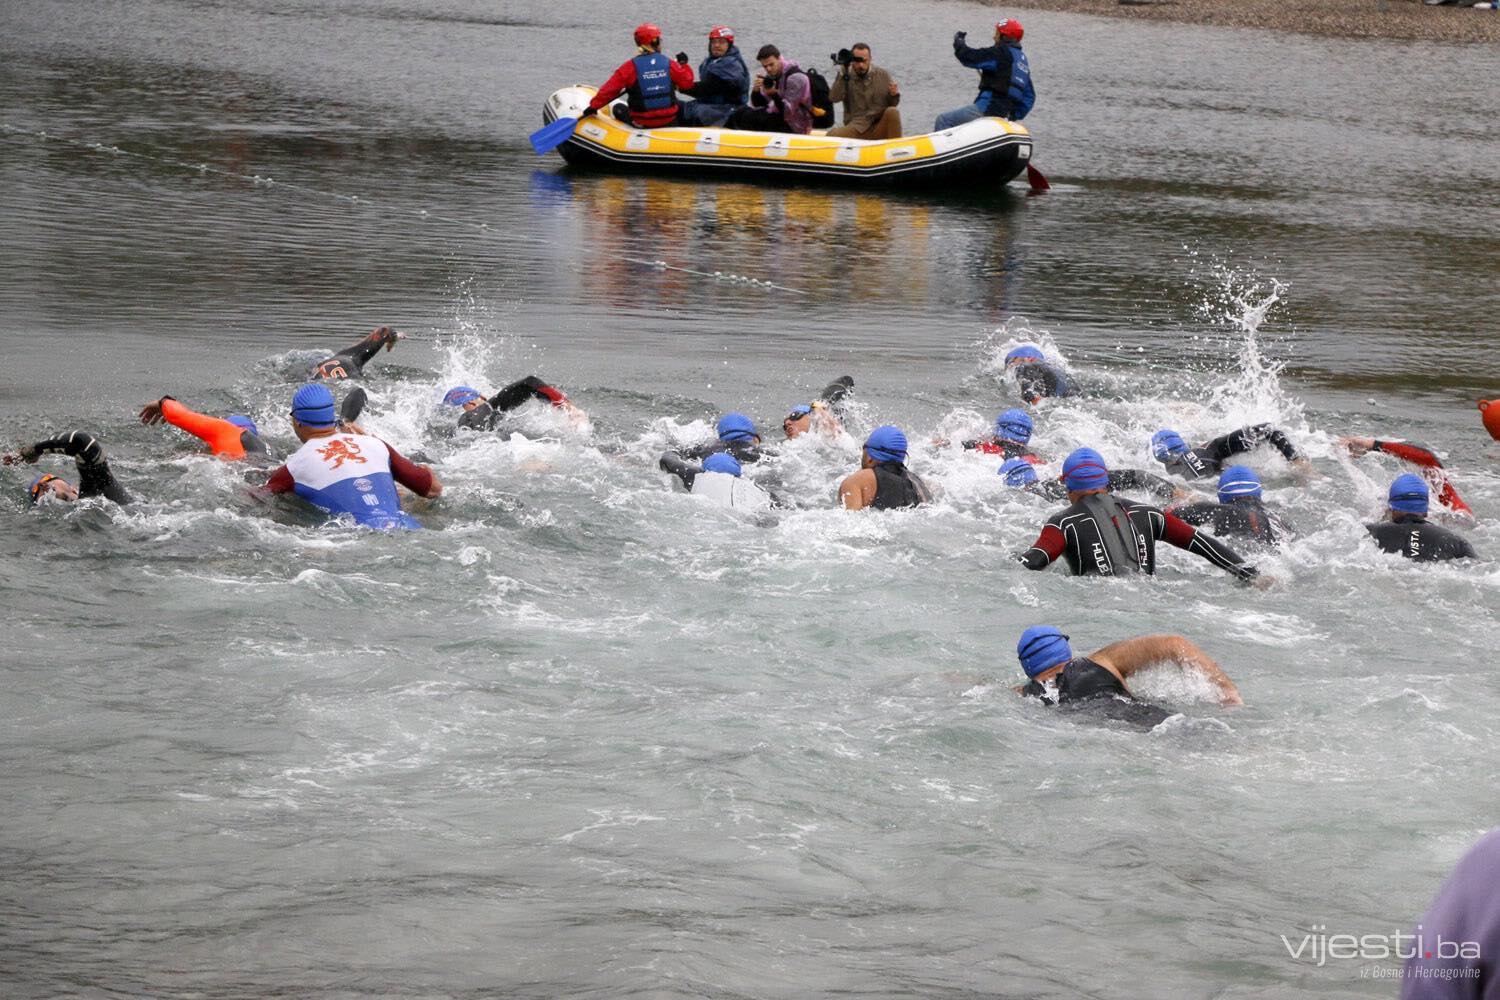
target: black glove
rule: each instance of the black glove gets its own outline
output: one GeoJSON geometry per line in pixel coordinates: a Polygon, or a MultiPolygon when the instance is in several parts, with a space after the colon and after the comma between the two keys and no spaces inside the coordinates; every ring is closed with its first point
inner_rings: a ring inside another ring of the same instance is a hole
{"type": "Polygon", "coordinates": [[[689,56],[684,52],[679,52],[674,57],[676,61],[681,64],[686,65],[689,63],[689,56]]]}
{"type": "Polygon", "coordinates": [[[579,115],[580,120],[596,115],[598,111],[598,109],[591,107],[586,107],[579,115]]]}

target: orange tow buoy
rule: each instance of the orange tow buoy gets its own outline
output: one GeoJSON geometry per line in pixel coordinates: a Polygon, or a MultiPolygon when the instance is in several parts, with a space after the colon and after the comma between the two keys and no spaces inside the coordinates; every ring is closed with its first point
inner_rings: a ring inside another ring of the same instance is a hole
{"type": "Polygon", "coordinates": [[[1484,425],[1494,439],[1500,440],[1500,399],[1493,400],[1482,400],[1478,402],[1478,407],[1481,412],[1484,425]]]}

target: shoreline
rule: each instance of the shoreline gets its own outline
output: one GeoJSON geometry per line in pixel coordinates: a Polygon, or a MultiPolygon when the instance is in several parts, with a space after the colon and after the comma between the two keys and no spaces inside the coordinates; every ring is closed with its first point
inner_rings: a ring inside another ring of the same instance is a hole
{"type": "Polygon", "coordinates": [[[1325,37],[1481,44],[1500,42],[1500,10],[1473,10],[1471,0],[1460,6],[1428,6],[1419,0],[1130,0],[985,0],[993,8],[1016,8],[1064,12],[1132,20],[1262,29],[1325,37]]]}

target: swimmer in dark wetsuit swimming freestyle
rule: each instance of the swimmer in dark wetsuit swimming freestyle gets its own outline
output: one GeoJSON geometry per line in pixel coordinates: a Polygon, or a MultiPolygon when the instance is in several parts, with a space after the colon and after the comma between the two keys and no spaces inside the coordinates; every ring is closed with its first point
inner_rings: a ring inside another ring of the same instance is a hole
{"type": "Polygon", "coordinates": [[[1417,444],[1402,441],[1355,437],[1344,437],[1339,440],[1339,444],[1348,450],[1352,457],[1360,457],[1371,452],[1385,453],[1418,466],[1424,470],[1422,475],[1438,492],[1437,502],[1462,521],[1472,525],[1475,519],[1472,509],[1458,495],[1438,457],[1429,449],[1417,444]]]}
{"type": "Polygon", "coordinates": [[[1176,430],[1161,429],[1151,437],[1151,450],[1154,457],[1165,465],[1169,471],[1190,480],[1206,478],[1220,473],[1230,458],[1250,451],[1263,442],[1271,444],[1301,473],[1310,472],[1310,463],[1298,453],[1284,432],[1267,423],[1242,428],[1214,439],[1197,448],[1190,448],[1176,430]]]}
{"type": "Polygon", "coordinates": [[[852,391],[854,383],[852,377],[845,375],[824,387],[818,398],[809,403],[796,405],[789,411],[782,423],[783,432],[788,439],[793,439],[815,430],[827,438],[836,438],[843,430],[842,419],[842,405],[852,391]]]}
{"type": "Polygon", "coordinates": [[[1029,682],[1014,689],[1021,695],[1037,698],[1045,704],[1085,710],[1089,713],[1150,727],[1175,713],[1134,699],[1124,680],[1142,669],[1172,661],[1205,677],[1217,688],[1221,706],[1234,707],[1244,704],[1235,685],[1207,653],[1181,635],[1151,635],[1115,642],[1085,657],[1074,657],[1067,636],[1052,626],[1031,626],[1022,633],[1017,645],[1017,655],[1029,682]]]}
{"type": "Polygon", "coordinates": [[[682,457],[692,461],[700,461],[715,453],[727,452],[743,465],[758,462],[762,456],[761,439],[749,417],[737,412],[723,414],[716,425],[717,440],[692,447],[681,453],[682,457]]]}
{"type": "Polygon", "coordinates": [[[1477,558],[1477,554],[1470,543],[1457,533],[1426,521],[1430,500],[1429,490],[1424,478],[1413,474],[1404,474],[1393,481],[1388,492],[1388,520],[1366,526],[1382,551],[1401,555],[1415,561],[1442,561],[1464,558],[1477,558]]]}
{"type": "Polygon", "coordinates": [[[163,396],[158,401],[146,404],[140,412],[139,418],[142,424],[155,425],[164,421],[197,437],[208,445],[213,455],[226,460],[240,460],[251,454],[265,455],[267,449],[253,420],[244,415],[232,414],[222,419],[195,412],[171,396],[163,396]]]}
{"type": "Polygon", "coordinates": [[[1215,536],[1237,536],[1273,546],[1286,534],[1286,526],[1279,517],[1266,510],[1262,500],[1262,485],[1257,474],[1247,466],[1229,466],[1221,473],[1218,484],[1218,502],[1187,503],[1168,507],[1167,512],[1194,526],[1210,525],[1215,536]]]}
{"type": "Polygon", "coordinates": [[[487,399],[472,387],[461,385],[450,389],[443,398],[443,405],[463,408],[456,426],[476,430],[493,430],[500,420],[501,414],[515,410],[533,400],[542,401],[564,412],[575,425],[586,421],[588,416],[563,393],[535,376],[531,375],[511,383],[487,399]]]}
{"type": "Polygon", "coordinates": [[[4,455],[3,464],[10,465],[17,461],[36,463],[42,454],[52,452],[61,453],[74,458],[79,474],[79,482],[77,486],[50,474],[41,475],[31,483],[29,489],[30,500],[34,504],[45,498],[69,502],[99,495],[122,506],[131,502],[131,496],[116,480],[109,467],[102,448],[93,436],[83,431],[74,431],[22,447],[17,455],[4,455]]]}
{"type": "Polygon", "coordinates": [[[1159,539],[1196,554],[1245,582],[1257,578],[1257,571],[1226,545],[1155,507],[1114,497],[1109,492],[1108,469],[1099,453],[1084,447],[1070,454],[1063,464],[1063,476],[1071,506],[1049,518],[1036,542],[1018,558],[1029,570],[1042,570],[1064,555],[1072,575],[1119,576],[1138,572],[1155,573],[1155,544],[1159,539]]]}
{"type": "Polygon", "coordinates": [[[932,502],[931,491],[924,482],[905,467],[909,446],[903,431],[891,425],[884,425],[871,432],[863,446],[861,468],[844,479],[838,490],[839,501],[846,510],[891,509],[916,506],[932,502]]]}
{"type": "Polygon", "coordinates": [[[313,380],[337,380],[363,377],[363,366],[383,348],[388,351],[392,350],[399,340],[404,339],[404,335],[387,326],[380,326],[363,339],[317,365],[310,376],[313,380]]]}
{"type": "Polygon", "coordinates": [[[1047,397],[1064,397],[1071,394],[1069,383],[1061,371],[1045,361],[1043,353],[1036,345],[1026,344],[1013,349],[1005,356],[1004,363],[1006,371],[1014,374],[1023,400],[1032,405],[1047,397]]]}
{"type": "MultiPolygon", "coordinates": [[[[1034,464],[1024,458],[1008,458],[997,470],[997,474],[1003,478],[1007,486],[1025,491],[1049,500],[1064,500],[1068,494],[1067,486],[1057,478],[1040,479],[1034,464]]],[[[1108,485],[1111,491],[1142,491],[1164,500],[1170,500],[1187,494],[1174,484],[1144,471],[1131,469],[1117,470],[1108,471],[1108,485]]]]}

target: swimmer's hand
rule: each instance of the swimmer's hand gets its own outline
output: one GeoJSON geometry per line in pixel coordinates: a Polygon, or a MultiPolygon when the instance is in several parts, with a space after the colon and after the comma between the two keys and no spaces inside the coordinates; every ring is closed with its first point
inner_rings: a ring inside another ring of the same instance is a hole
{"type": "Polygon", "coordinates": [[[1299,483],[1305,485],[1316,477],[1316,473],[1309,459],[1305,458],[1300,458],[1290,463],[1293,472],[1299,483]]]}
{"type": "MultiPolygon", "coordinates": [[[[34,463],[40,458],[41,450],[34,445],[25,445],[19,451],[16,457],[29,464],[34,463]]],[[[9,461],[5,464],[12,464],[9,461]]]]}
{"type": "Polygon", "coordinates": [[[139,418],[141,423],[147,425],[153,425],[161,423],[164,419],[160,400],[145,405],[140,411],[139,418]]]}
{"type": "Polygon", "coordinates": [[[1338,444],[1348,450],[1352,457],[1359,457],[1364,455],[1374,448],[1375,439],[1368,437],[1349,437],[1340,437],[1338,444]]]}
{"type": "Polygon", "coordinates": [[[1236,690],[1226,691],[1221,694],[1220,703],[1221,707],[1243,707],[1244,703],[1242,698],[1237,689],[1236,690]]]}
{"type": "Polygon", "coordinates": [[[397,341],[404,339],[404,335],[388,326],[380,326],[372,332],[370,339],[383,341],[387,352],[392,351],[397,341]]]}
{"type": "Polygon", "coordinates": [[[1279,583],[1278,578],[1265,574],[1259,574],[1247,581],[1256,589],[1262,591],[1268,590],[1279,583]]]}

